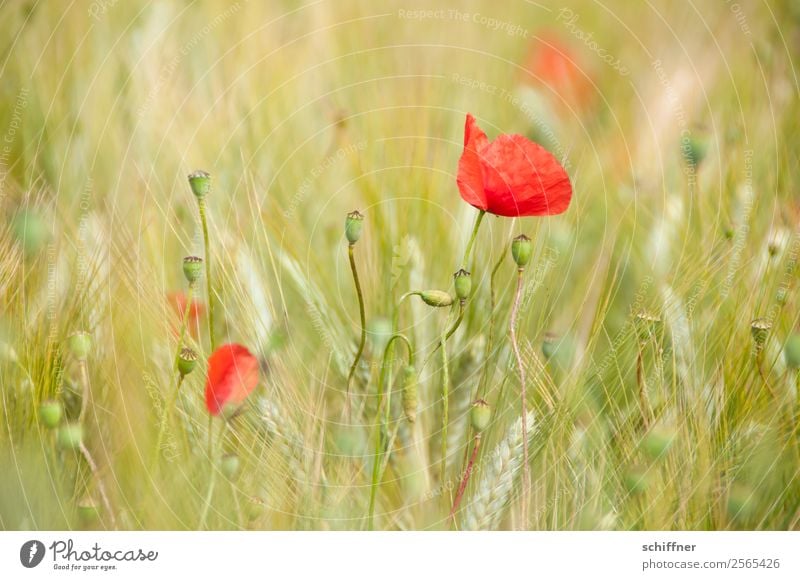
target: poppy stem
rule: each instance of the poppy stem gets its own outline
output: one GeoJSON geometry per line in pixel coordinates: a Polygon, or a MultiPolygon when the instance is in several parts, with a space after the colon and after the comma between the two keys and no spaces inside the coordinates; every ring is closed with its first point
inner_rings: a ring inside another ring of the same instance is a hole
{"type": "Polygon", "coordinates": [[[494,330],[496,299],[495,281],[496,275],[504,261],[510,245],[506,244],[503,251],[493,269],[490,278],[490,297],[489,320],[489,326],[484,361],[484,366],[479,386],[480,394],[480,398],[484,399],[486,396],[486,388],[489,376],[489,362],[492,355],[492,351],[494,344],[494,330]]]}
{"type": "Polygon", "coordinates": [[[209,336],[212,353],[216,348],[216,343],[214,333],[214,300],[212,292],[212,278],[211,257],[208,230],[207,222],[205,197],[198,198],[199,212],[202,227],[204,243],[206,284],[207,288],[208,310],[209,314],[208,319],[209,336]]]}
{"type": "Polygon", "coordinates": [[[111,523],[113,529],[116,529],[116,520],[111,502],[106,491],[106,489],[99,475],[99,470],[97,465],[88,449],[82,441],[79,446],[79,449],[85,460],[97,484],[98,493],[99,493],[105,509],[108,513],[111,523]]]}
{"type": "Polygon", "coordinates": [[[526,528],[528,497],[530,482],[530,475],[528,445],[527,424],[526,376],[524,364],[521,355],[516,334],[517,321],[523,287],[523,281],[524,267],[519,267],[518,271],[516,292],[511,314],[509,329],[510,339],[517,364],[520,381],[521,397],[523,450],[523,465],[521,503],[521,510],[523,519],[522,530],[526,528]]]}
{"type": "Polygon", "coordinates": [[[449,419],[449,374],[446,344],[446,335],[443,333],[441,340],[442,362],[442,420],[441,443],[441,475],[440,484],[444,484],[446,476],[447,458],[447,449],[448,445],[447,436],[447,431],[449,419]]]}
{"type": "Polygon", "coordinates": [[[187,293],[186,305],[182,314],[178,343],[174,359],[173,368],[173,375],[176,375],[176,379],[175,386],[168,403],[163,412],[156,443],[152,469],[157,465],[157,459],[161,451],[161,446],[165,433],[168,420],[177,399],[178,393],[183,381],[184,376],[178,371],[178,366],[185,336],[186,326],[192,303],[195,284],[190,282],[187,293]]]}
{"type": "Polygon", "coordinates": [[[479,228],[486,213],[486,210],[480,210],[476,218],[470,238],[466,247],[464,255],[462,259],[462,269],[468,269],[467,267],[471,254],[472,248],[478,232],[479,228]]]}
{"type": "Polygon", "coordinates": [[[352,380],[364,349],[366,340],[366,322],[364,301],[354,256],[354,243],[350,243],[348,247],[349,260],[359,304],[359,309],[361,329],[360,343],[354,360],[350,369],[347,380],[345,410],[346,416],[349,420],[350,414],[350,393],[352,380]]]}
{"type": "MultiPolygon", "coordinates": [[[[471,235],[468,241],[462,261],[462,269],[467,269],[467,265],[469,261],[474,243],[479,229],[486,212],[485,210],[480,210],[476,218],[471,235]]],[[[460,308],[458,317],[451,328],[446,333],[446,341],[455,333],[460,326],[464,318],[466,311],[466,300],[460,301],[460,308]]],[[[422,371],[427,365],[427,364],[441,346],[441,343],[436,346],[423,363],[421,369],[422,371]]]]}
{"type": "Polygon", "coordinates": [[[383,435],[384,424],[388,427],[390,417],[391,393],[391,387],[390,382],[387,394],[385,419],[381,422],[381,409],[383,401],[383,391],[386,372],[393,349],[394,340],[401,340],[406,344],[409,354],[409,365],[414,365],[414,353],[410,341],[404,335],[397,333],[390,338],[385,347],[378,381],[376,421],[375,453],[374,455],[368,519],[368,528],[371,532],[374,528],[374,511],[378,484],[382,478],[381,468],[383,461],[383,450],[384,446],[383,435]]]}

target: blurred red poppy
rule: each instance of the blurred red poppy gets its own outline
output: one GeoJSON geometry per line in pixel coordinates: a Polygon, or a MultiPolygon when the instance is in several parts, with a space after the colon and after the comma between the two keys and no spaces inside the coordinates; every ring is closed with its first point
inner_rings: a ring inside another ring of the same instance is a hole
{"type": "Polygon", "coordinates": [[[490,144],[485,134],[477,125],[474,117],[468,113],[466,120],[463,154],[459,160],[457,182],[462,199],[475,207],[496,215],[510,217],[555,215],[564,212],[570,204],[572,188],[566,171],[551,153],[539,145],[520,135],[501,135],[490,144]]]}
{"type": "Polygon", "coordinates": [[[586,71],[582,67],[576,54],[563,42],[553,34],[546,33],[540,38],[536,38],[531,42],[528,58],[524,68],[528,73],[522,81],[528,84],[543,84],[564,101],[582,107],[588,105],[593,98],[592,86],[586,71]]]}
{"type": "MultiPolygon", "coordinates": [[[[167,300],[174,310],[177,315],[177,321],[173,326],[173,332],[177,335],[179,331],[181,318],[186,311],[187,303],[187,296],[182,292],[171,292],[167,294],[167,300]]],[[[193,299],[190,305],[187,320],[187,328],[192,336],[198,336],[199,326],[200,321],[204,313],[204,305],[200,301],[193,299]]]]}
{"type": "Polygon", "coordinates": [[[259,379],[259,364],[257,358],[248,351],[244,346],[234,343],[229,343],[218,347],[210,356],[208,362],[208,371],[205,394],[207,408],[210,414],[216,416],[222,411],[235,410],[257,386],[259,379]]]}

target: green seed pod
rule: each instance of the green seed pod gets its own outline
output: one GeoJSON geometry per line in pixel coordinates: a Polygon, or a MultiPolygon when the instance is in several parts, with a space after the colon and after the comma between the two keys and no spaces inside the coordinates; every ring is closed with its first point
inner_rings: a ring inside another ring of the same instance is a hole
{"type": "Polygon", "coordinates": [[[735,483],[730,487],[727,503],[727,509],[729,517],[734,520],[741,521],[746,520],[753,515],[757,506],[757,498],[753,489],[748,485],[741,483],[735,483]]]}
{"type": "Polygon", "coordinates": [[[491,421],[491,407],[484,399],[478,399],[473,404],[471,409],[470,418],[472,427],[476,433],[481,433],[487,429],[491,421]]]}
{"type": "Polygon", "coordinates": [[[543,335],[542,342],[542,352],[545,358],[549,360],[555,355],[558,347],[559,337],[556,333],[549,331],[543,335]]]}
{"type": "Polygon", "coordinates": [[[57,434],[57,442],[60,448],[67,450],[72,449],[76,449],[81,446],[83,437],[83,430],[81,424],[77,423],[69,423],[59,427],[57,434]]]}
{"type": "Polygon", "coordinates": [[[532,257],[533,249],[531,240],[525,235],[523,234],[513,239],[511,248],[512,257],[519,268],[523,268],[528,265],[532,257]]]}
{"type": "Polygon", "coordinates": [[[234,454],[225,454],[221,459],[220,468],[225,477],[230,480],[234,480],[238,474],[240,467],[240,460],[238,456],[234,454]]]}
{"type": "Polygon", "coordinates": [[[77,505],[77,514],[80,521],[84,526],[96,524],[99,519],[99,508],[93,498],[89,496],[84,496],[77,505]]]}
{"type": "Polygon", "coordinates": [[[208,172],[201,170],[196,170],[188,175],[189,184],[194,195],[198,198],[202,198],[209,194],[211,182],[210,174],[208,172]]]}
{"type": "Polygon", "coordinates": [[[784,350],[784,354],[787,367],[791,369],[796,369],[800,368],[800,334],[794,333],[787,339],[784,350]]]}
{"type": "Polygon", "coordinates": [[[39,407],[39,417],[42,424],[48,429],[55,429],[59,424],[63,415],[63,406],[57,401],[50,400],[48,401],[44,401],[39,407]]]}
{"type": "Polygon", "coordinates": [[[705,141],[692,135],[689,139],[683,142],[681,148],[684,159],[689,165],[696,168],[703,160],[706,156],[707,148],[705,141]]]}
{"type": "Polygon", "coordinates": [[[472,287],[471,274],[464,269],[461,269],[454,274],[454,284],[456,297],[460,300],[466,300],[470,295],[472,287]]]}
{"type": "Polygon", "coordinates": [[[663,457],[669,450],[672,446],[677,436],[675,430],[666,426],[656,426],[647,433],[642,442],[642,450],[650,459],[655,460],[663,457]]]}
{"type": "Polygon", "coordinates": [[[403,379],[402,402],[404,413],[409,423],[414,423],[416,419],[418,399],[417,398],[417,374],[414,366],[408,365],[403,370],[403,379]]]}
{"type": "Polygon", "coordinates": [[[662,321],[660,317],[654,314],[644,311],[639,311],[635,317],[635,324],[639,338],[642,340],[646,340],[651,337],[656,337],[661,327],[662,321]]]}
{"type": "Polygon", "coordinates": [[[356,210],[347,214],[345,222],[345,234],[348,241],[351,245],[355,244],[361,237],[363,230],[363,225],[364,215],[356,210]]]}
{"type": "Polygon", "coordinates": [[[446,292],[438,290],[428,290],[420,293],[420,296],[423,301],[430,306],[435,307],[446,307],[452,305],[454,301],[453,297],[446,292]]]}
{"type": "Polygon", "coordinates": [[[186,347],[181,349],[178,359],[178,369],[181,376],[185,376],[191,373],[197,364],[198,356],[196,352],[190,348],[186,347]]]}
{"type": "Polygon", "coordinates": [[[73,355],[80,360],[86,359],[91,349],[91,338],[89,334],[82,331],[72,333],[68,340],[68,345],[73,355]]]}
{"type": "Polygon", "coordinates": [[[202,258],[194,256],[188,256],[183,259],[183,272],[185,277],[189,284],[193,284],[201,277],[203,264],[202,258]]]}
{"type": "Polygon", "coordinates": [[[765,318],[756,318],[751,323],[751,331],[754,342],[760,349],[765,343],[772,326],[770,322],[765,318]]]}

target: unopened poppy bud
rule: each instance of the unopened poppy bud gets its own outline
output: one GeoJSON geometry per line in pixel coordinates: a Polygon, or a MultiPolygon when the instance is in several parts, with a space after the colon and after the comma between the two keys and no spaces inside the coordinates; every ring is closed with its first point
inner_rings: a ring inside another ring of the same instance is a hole
{"type": "Polygon", "coordinates": [[[414,423],[416,419],[418,399],[417,398],[417,374],[414,366],[408,365],[403,370],[403,379],[402,404],[405,416],[410,423],[414,423]]]}
{"type": "Polygon", "coordinates": [[[183,258],[183,272],[186,279],[190,284],[195,283],[200,277],[202,273],[203,260],[199,257],[193,256],[188,256],[183,258]]]}
{"type": "Polygon", "coordinates": [[[201,170],[196,170],[188,175],[189,184],[194,195],[199,198],[205,197],[210,192],[211,178],[208,172],[201,170]]]}
{"type": "Polygon", "coordinates": [[[83,430],[81,424],[77,423],[69,423],[59,427],[57,434],[57,442],[60,448],[67,450],[80,448],[83,440],[83,430]]]}
{"type": "Polygon", "coordinates": [[[786,365],[791,369],[796,369],[800,368],[800,334],[794,333],[787,340],[784,350],[786,365]]]}
{"type": "Polygon", "coordinates": [[[85,332],[80,331],[72,334],[69,338],[68,343],[70,350],[75,357],[82,360],[86,359],[91,349],[91,338],[89,334],[85,332]]]}
{"type": "Polygon", "coordinates": [[[767,337],[772,325],[766,318],[756,318],[751,323],[751,331],[754,341],[758,347],[762,347],[765,344],[767,337]]]}
{"type": "Polygon", "coordinates": [[[347,214],[345,222],[345,234],[348,241],[351,245],[356,243],[362,236],[364,215],[356,210],[347,214]]]}
{"type": "Polygon", "coordinates": [[[531,240],[526,235],[522,234],[514,239],[511,247],[513,259],[519,268],[524,268],[530,261],[532,257],[532,253],[533,249],[531,240]]]}
{"type": "Polygon", "coordinates": [[[438,290],[429,290],[420,292],[420,296],[423,301],[430,306],[435,307],[446,307],[452,305],[454,301],[453,297],[446,292],[438,290]]]}
{"type": "Polygon", "coordinates": [[[476,433],[481,433],[487,429],[491,421],[491,407],[484,399],[478,399],[473,404],[471,409],[470,418],[472,427],[476,433]]]}
{"type": "Polygon", "coordinates": [[[234,454],[225,454],[221,459],[220,468],[225,477],[231,480],[235,479],[238,474],[240,467],[240,460],[238,456],[234,454]]]}
{"type": "Polygon", "coordinates": [[[178,370],[182,377],[191,373],[194,369],[198,360],[198,356],[196,352],[190,348],[186,347],[181,349],[178,359],[178,370]]]}
{"type": "Polygon", "coordinates": [[[39,419],[44,426],[49,429],[55,429],[59,424],[63,415],[63,408],[58,401],[48,400],[50,401],[44,401],[39,407],[39,419]]]}
{"type": "Polygon", "coordinates": [[[697,167],[702,162],[706,155],[707,149],[706,143],[703,139],[693,136],[692,136],[683,142],[681,147],[683,156],[686,162],[693,167],[697,167]]]}
{"type": "Polygon", "coordinates": [[[460,300],[466,300],[470,295],[472,287],[471,274],[464,269],[461,269],[454,274],[454,284],[456,297],[460,300]]]}

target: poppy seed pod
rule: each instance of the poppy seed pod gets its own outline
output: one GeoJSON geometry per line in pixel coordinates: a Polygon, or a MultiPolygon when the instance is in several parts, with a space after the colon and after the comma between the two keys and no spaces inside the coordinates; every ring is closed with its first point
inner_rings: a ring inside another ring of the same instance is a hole
{"type": "Polygon", "coordinates": [[[794,369],[800,368],[800,334],[793,334],[787,339],[784,350],[784,354],[787,367],[794,369]]]}
{"type": "Polygon", "coordinates": [[[429,290],[420,292],[420,296],[423,301],[430,306],[435,307],[446,307],[452,305],[454,301],[453,297],[446,292],[438,290],[429,290]]]}
{"type": "Polygon", "coordinates": [[[208,172],[201,170],[196,170],[188,175],[189,184],[194,195],[199,198],[203,198],[209,193],[211,180],[210,175],[208,172]]]}
{"type": "Polygon", "coordinates": [[[363,230],[363,225],[364,215],[355,210],[347,214],[345,222],[345,234],[348,241],[351,245],[355,244],[361,237],[363,230]]]}
{"type": "Polygon", "coordinates": [[[42,424],[49,429],[55,429],[59,424],[63,415],[63,408],[58,401],[49,400],[50,401],[43,401],[39,407],[39,417],[42,424]]]}
{"type": "Polygon", "coordinates": [[[231,480],[235,479],[238,474],[240,467],[240,460],[238,456],[234,454],[226,454],[221,458],[220,469],[227,479],[231,480]]]}
{"type": "Polygon", "coordinates": [[[86,359],[91,349],[91,339],[88,333],[81,331],[79,331],[72,334],[69,338],[68,343],[71,353],[77,358],[81,360],[86,359]]]}
{"type": "Polygon", "coordinates": [[[487,429],[491,421],[491,407],[484,399],[477,399],[472,406],[470,416],[471,424],[476,433],[481,433],[487,429]]]}
{"type": "Polygon", "coordinates": [[[202,268],[203,262],[202,258],[194,256],[188,256],[183,258],[183,272],[186,279],[190,284],[195,283],[200,277],[202,273],[202,268]]]}
{"type": "Polygon", "coordinates": [[[196,352],[190,348],[186,347],[181,349],[178,359],[178,371],[182,377],[191,373],[194,369],[198,360],[198,356],[196,352]]]}
{"type": "Polygon", "coordinates": [[[469,297],[472,288],[471,275],[466,269],[461,269],[454,274],[454,284],[456,297],[460,300],[465,300],[469,297]]]}
{"type": "Polygon", "coordinates": [[[59,427],[57,434],[57,440],[59,447],[66,450],[71,449],[76,449],[81,446],[83,439],[83,430],[81,424],[77,423],[70,423],[59,427]]]}
{"type": "Polygon", "coordinates": [[[528,265],[532,257],[532,251],[533,249],[531,241],[526,235],[522,234],[514,239],[511,246],[512,256],[515,262],[519,268],[523,268],[528,265]]]}
{"type": "Polygon", "coordinates": [[[84,496],[77,505],[77,513],[80,520],[83,525],[91,525],[96,524],[99,518],[99,508],[94,500],[89,496],[84,496]]]}
{"type": "Polygon", "coordinates": [[[414,423],[416,419],[418,399],[417,398],[417,376],[415,368],[412,364],[403,368],[403,379],[402,402],[404,413],[409,423],[414,423]]]}
{"type": "Polygon", "coordinates": [[[758,347],[762,347],[765,343],[769,332],[772,326],[770,322],[765,318],[756,318],[751,323],[751,331],[754,341],[758,347]]]}

